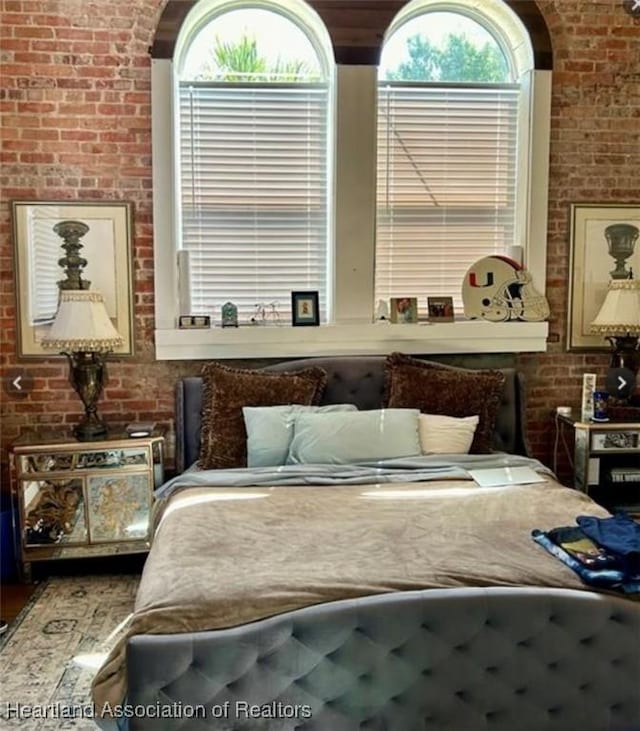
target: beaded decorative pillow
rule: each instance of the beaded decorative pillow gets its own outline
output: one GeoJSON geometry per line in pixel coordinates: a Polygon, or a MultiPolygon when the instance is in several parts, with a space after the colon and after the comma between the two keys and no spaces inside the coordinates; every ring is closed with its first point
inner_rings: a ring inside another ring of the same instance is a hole
{"type": "Polygon", "coordinates": [[[436,414],[460,418],[477,415],[479,419],[469,453],[488,453],[492,451],[493,433],[505,383],[505,374],[498,370],[474,370],[457,368],[415,358],[399,353],[392,353],[385,361],[385,408],[415,408],[426,414],[436,414]]]}
{"type": "Polygon", "coordinates": [[[292,404],[315,405],[320,401],[326,384],[326,373],[322,368],[313,367],[293,373],[282,372],[272,373],[259,370],[233,368],[214,362],[203,367],[203,397],[200,456],[198,464],[201,469],[217,469],[243,467],[247,466],[246,432],[242,409],[249,406],[271,406],[292,404]]]}

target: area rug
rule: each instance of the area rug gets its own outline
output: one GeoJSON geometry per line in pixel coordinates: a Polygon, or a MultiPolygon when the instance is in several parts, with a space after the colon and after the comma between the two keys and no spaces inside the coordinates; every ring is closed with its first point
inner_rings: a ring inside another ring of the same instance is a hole
{"type": "Polygon", "coordinates": [[[99,664],[118,638],[119,630],[132,610],[139,577],[134,575],[100,575],[88,577],[51,577],[39,586],[26,607],[0,640],[0,728],[24,731],[96,731],[90,694],[91,681],[99,664]]]}

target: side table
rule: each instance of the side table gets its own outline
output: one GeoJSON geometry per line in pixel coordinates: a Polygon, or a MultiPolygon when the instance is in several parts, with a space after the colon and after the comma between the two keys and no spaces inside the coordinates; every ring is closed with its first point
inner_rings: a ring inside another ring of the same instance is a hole
{"type": "Polygon", "coordinates": [[[12,498],[16,507],[18,547],[24,575],[29,577],[31,561],[101,556],[146,552],[150,545],[150,514],[153,501],[153,491],[164,482],[163,461],[163,437],[159,435],[133,439],[121,433],[100,441],[80,442],[70,435],[59,433],[27,433],[14,443],[11,453],[12,498]]]}

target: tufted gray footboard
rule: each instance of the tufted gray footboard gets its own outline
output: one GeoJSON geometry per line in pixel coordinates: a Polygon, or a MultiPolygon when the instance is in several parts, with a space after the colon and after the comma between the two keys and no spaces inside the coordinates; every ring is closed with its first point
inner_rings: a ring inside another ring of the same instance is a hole
{"type": "Polygon", "coordinates": [[[573,590],[514,588],[464,588],[388,594],[315,606],[233,629],[181,635],[132,637],[128,647],[128,704],[153,709],[148,715],[130,720],[129,731],[232,729],[267,729],[271,731],[352,731],[356,729],[410,731],[640,731],[640,604],[623,599],[573,590]],[[172,719],[157,719],[157,703],[173,704],[172,719]]]}

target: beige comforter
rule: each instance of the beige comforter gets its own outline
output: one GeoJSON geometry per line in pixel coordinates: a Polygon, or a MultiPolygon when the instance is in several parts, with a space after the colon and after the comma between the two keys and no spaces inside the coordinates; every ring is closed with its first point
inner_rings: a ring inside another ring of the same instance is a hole
{"type": "Polygon", "coordinates": [[[142,578],[134,612],[124,636],[95,677],[93,691],[98,713],[105,703],[121,703],[126,687],[125,653],[126,637],[134,634],[197,631],[238,625],[317,603],[393,591],[466,586],[537,586],[586,588],[575,574],[532,541],[530,531],[574,524],[577,514],[607,516],[607,512],[582,494],[551,481],[541,484],[482,489],[470,481],[446,480],[434,482],[355,486],[206,488],[182,489],[171,497],[160,522],[142,578]]]}

